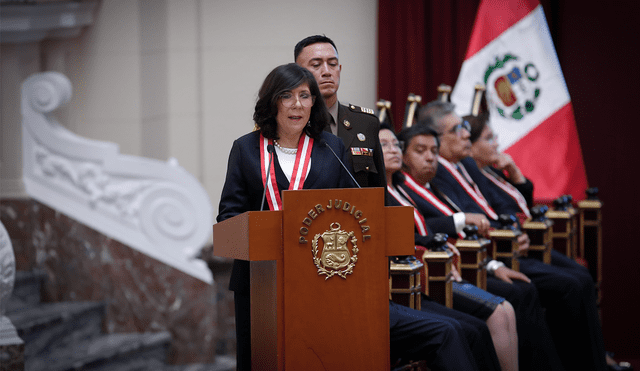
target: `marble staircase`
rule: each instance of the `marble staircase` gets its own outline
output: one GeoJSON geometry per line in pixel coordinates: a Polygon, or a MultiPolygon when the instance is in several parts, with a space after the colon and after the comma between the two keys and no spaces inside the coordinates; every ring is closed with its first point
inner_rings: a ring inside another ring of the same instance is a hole
{"type": "Polygon", "coordinates": [[[16,328],[20,337],[25,341],[25,371],[97,370],[130,371],[137,370],[172,371],[201,371],[208,370],[223,371],[235,369],[235,360],[224,357],[217,357],[215,364],[169,365],[165,363],[172,336],[168,331],[150,333],[118,333],[108,334],[103,331],[105,303],[97,302],[71,302],[43,303],[40,299],[41,286],[46,278],[45,272],[36,270],[32,272],[17,272],[13,294],[9,301],[6,314],[16,328]]]}

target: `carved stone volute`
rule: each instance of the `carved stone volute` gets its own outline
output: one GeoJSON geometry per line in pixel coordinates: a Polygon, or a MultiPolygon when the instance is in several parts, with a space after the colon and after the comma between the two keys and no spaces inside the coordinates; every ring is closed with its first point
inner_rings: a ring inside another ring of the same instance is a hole
{"type": "Polygon", "coordinates": [[[177,160],[172,158],[165,162],[154,159],[120,154],[117,143],[94,140],[82,137],[70,131],[56,121],[54,111],[71,99],[73,92],[72,85],[65,75],[55,72],[33,74],[23,83],[21,105],[23,120],[23,176],[26,192],[33,198],[100,232],[160,261],[206,282],[211,282],[211,274],[203,261],[195,258],[210,238],[213,215],[210,199],[199,181],[178,164],[177,160]]]}

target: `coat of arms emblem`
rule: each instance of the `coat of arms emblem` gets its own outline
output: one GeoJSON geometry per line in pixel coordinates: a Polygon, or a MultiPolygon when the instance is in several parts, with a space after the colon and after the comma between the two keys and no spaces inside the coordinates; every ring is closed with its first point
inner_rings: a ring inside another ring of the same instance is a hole
{"type": "Polygon", "coordinates": [[[321,234],[316,234],[313,239],[312,246],[313,259],[318,271],[319,275],[326,275],[326,280],[336,274],[345,279],[347,274],[352,274],[357,258],[358,249],[357,246],[357,239],[353,231],[349,232],[341,230],[340,224],[335,222],[330,225],[330,229],[321,234]],[[319,252],[318,241],[322,239],[322,246],[319,258],[319,252]],[[348,247],[349,241],[352,246],[351,252],[348,247]]]}
{"type": "Polygon", "coordinates": [[[495,64],[489,65],[484,75],[484,82],[487,87],[488,98],[490,106],[494,107],[502,117],[516,120],[520,120],[534,111],[536,103],[540,96],[541,92],[538,81],[540,73],[533,63],[525,63],[519,57],[512,54],[507,54],[502,58],[496,57],[495,64]]]}

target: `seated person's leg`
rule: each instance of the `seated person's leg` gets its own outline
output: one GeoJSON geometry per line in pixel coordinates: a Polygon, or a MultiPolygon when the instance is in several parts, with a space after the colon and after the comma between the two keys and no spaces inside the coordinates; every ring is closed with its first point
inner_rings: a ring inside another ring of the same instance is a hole
{"type": "Polygon", "coordinates": [[[490,331],[495,348],[500,360],[503,371],[518,370],[518,339],[514,309],[508,301],[504,301],[496,307],[496,309],[487,320],[487,324],[490,331]]]}
{"type": "Polygon", "coordinates": [[[477,365],[483,370],[499,370],[501,369],[499,360],[495,350],[489,329],[484,321],[475,317],[457,310],[449,308],[432,300],[422,293],[421,309],[431,315],[436,314],[453,318],[460,323],[462,330],[472,352],[477,365]]]}
{"type": "Polygon", "coordinates": [[[552,252],[552,265],[571,275],[576,278],[580,285],[582,294],[581,296],[587,320],[588,335],[591,340],[591,352],[593,359],[593,363],[602,366],[602,359],[606,359],[606,355],[601,325],[597,306],[596,291],[595,284],[592,277],[587,268],[577,263],[573,260],[554,250],[552,252]]]}
{"type": "Polygon", "coordinates": [[[518,332],[519,365],[520,371],[555,370],[564,370],[559,357],[547,324],[545,316],[545,311],[540,304],[537,290],[534,285],[522,281],[514,280],[512,284],[504,282],[490,275],[487,280],[487,291],[506,298],[514,308],[518,332]]]}
{"type": "Polygon", "coordinates": [[[530,278],[538,290],[542,304],[546,309],[547,318],[549,327],[563,364],[566,369],[593,370],[606,370],[604,348],[596,333],[595,326],[599,327],[599,323],[593,319],[594,315],[590,314],[594,308],[594,304],[588,305],[583,294],[584,287],[582,282],[567,269],[545,264],[536,259],[520,258],[520,270],[530,278]]]}
{"type": "Polygon", "coordinates": [[[236,335],[237,343],[236,347],[237,351],[236,358],[237,362],[236,366],[238,370],[251,370],[251,358],[250,309],[250,296],[247,294],[234,292],[235,317],[236,319],[236,335]]]}
{"type": "Polygon", "coordinates": [[[466,282],[453,282],[453,305],[454,309],[467,313],[482,320],[486,321],[502,369],[506,371],[511,370],[516,370],[518,361],[518,349],[516,323],[510,324],[509,318],[515,322],[515,316],[511,305],[505,306],[505,299],[492,294],[466,282]]]}
{"type": "Polygon", "coordinates": [[[390,302],[390,336],[391,360],[401,358],[405,360],[425,360],[430,368],[437,370],[478,370],[468,345],[460,331],[459,323],[451,318],[432,318],[429,313],[416,310],[390,302]]]}

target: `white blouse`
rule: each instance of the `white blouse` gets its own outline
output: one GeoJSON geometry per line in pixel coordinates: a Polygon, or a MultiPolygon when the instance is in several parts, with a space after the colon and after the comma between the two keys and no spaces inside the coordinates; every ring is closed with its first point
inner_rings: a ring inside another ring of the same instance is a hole
{"type": "MultiPolygon", "coordinates": [[[[274,146],[277,155],[277,159],[282,170],[287,178],[288,181],[291,181],[291,178],[293,171],[297,154],[288,154],[282,151],[278,146],[274,146]]],[[[309,160],[309,165],[307,169],[307,174],[305,174],[305,178],[307,176],[311,167],[311,157],[309,160]]]]}

